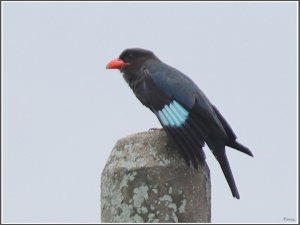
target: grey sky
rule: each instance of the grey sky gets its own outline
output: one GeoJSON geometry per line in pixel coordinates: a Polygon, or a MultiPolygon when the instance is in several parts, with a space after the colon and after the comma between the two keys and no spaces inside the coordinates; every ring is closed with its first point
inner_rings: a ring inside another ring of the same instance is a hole
{"type": "Polygon", "coordinates": [[[239,141],[251,149],[255,157],[250,157],[228,148],[227,153],[241,197],[239,201],[233,198],[219,165],[206,147],[205,152],[211,173],[212,191],[212,222],[284,222],[284,218],[297,219],[297,123],[296,119],[297,73],[297,3],[264,3],[222,3],[218,2],[200,3],[108,3],[94,2],[40,3],[4,2],[2,6],[2,29],[3,126],[2,177],[3,185],[3,222],[85,222],[96,223],[100,221],[100,174],[115,143],[119,138],[154,127],[161,127],[155,116],[136,99],[118,71],[106,71],[105,66],[108,61],[118,56],[126,47],[140,47],[152,50],[163,61],[177,68],[193,79],[222,113],[236,132],[239,141]]]}

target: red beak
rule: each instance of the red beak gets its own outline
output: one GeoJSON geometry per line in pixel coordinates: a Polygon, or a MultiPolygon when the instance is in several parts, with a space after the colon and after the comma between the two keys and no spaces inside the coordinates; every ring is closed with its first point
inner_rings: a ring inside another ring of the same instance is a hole
{"type": "Polygon", "coordinates": [[[124,66],[127,65],[129,65],[122,60],[120,59],[114,59],[108,63],[106,67],[106,69],[120,69],[124,66]]]}

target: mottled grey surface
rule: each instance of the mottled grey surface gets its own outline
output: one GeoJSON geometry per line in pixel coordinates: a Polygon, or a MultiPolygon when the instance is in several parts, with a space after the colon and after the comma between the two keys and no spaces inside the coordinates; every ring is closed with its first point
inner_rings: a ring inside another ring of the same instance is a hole
{"type": "Polygon", "coordinates": [[[134,134],[121,139],[117,142],[110,155],[101,176],[101,222],[210,222],[211,214],[211,194],[209,170],[205,163],[197,170],[191,167],[188,167],[175,146],[167,137],[164,131],[155,130],[147,132],[134,134]]]}

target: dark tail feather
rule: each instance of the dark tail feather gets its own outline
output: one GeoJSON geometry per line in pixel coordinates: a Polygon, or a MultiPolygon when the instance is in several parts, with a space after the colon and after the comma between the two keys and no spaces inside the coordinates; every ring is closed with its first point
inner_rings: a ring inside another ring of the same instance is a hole
{"type": "MultiPolygon", "coordinates": [[[[164,128],[168,136],[169,135],[175,143],[180,148],[182,156],[183,156],[188,166],[190,167],[190,161],[192,161],[192,159],[190,153],[184,148],[183,147],[179,141],[178,143],[179,138],[177,134],[173,132],[169,129],[168,128],[164,128]]],[[[193,164],[194,166],[194,162],[193,160],[193,164]]]]}
{"type": "Polygon", "coordinates": [[[231,190],[233,197],[240,199],[239,193],[234,180],[227,157],[225,153],[225,151],[224,149],[221,153],[219,152],[216,156],[217,159],[221,167],[227,181],[231,190]]]}
{"type": "Polygon", "coordinates": [[[232,142],[225,144],[228,146],[233,148],[246,154],[248,154],[248,155],[253,157],[253,155],[251,151],[246,147],[236,141],[232,141],[232,142]]]}

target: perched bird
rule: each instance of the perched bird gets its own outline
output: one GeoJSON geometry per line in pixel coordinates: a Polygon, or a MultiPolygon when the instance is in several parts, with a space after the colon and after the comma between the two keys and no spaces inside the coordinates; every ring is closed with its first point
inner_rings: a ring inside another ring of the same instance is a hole
{"type": "Polygon", "coordinates": [[[225,119],[218,110],[192,80],[183,73],[159,60],[151,51],[139,48],[125,49],[118,58],[111,61],[106,66],[107,69],[119,69],[125,80],[141,103],[150,109],[157,117],[167,134],[171,137],[181,150],[183,156],[189,165],[192,163],[194,167],[198,168],[198,163],[205,161],[205,155],[202,149],[206,143],[219,163],[231,190],[233,197],[240,198],[226,154],[225,149],[225,145],[252,156],[254,156],[249,149],[236,141],[236,135],[225,119]]]}

